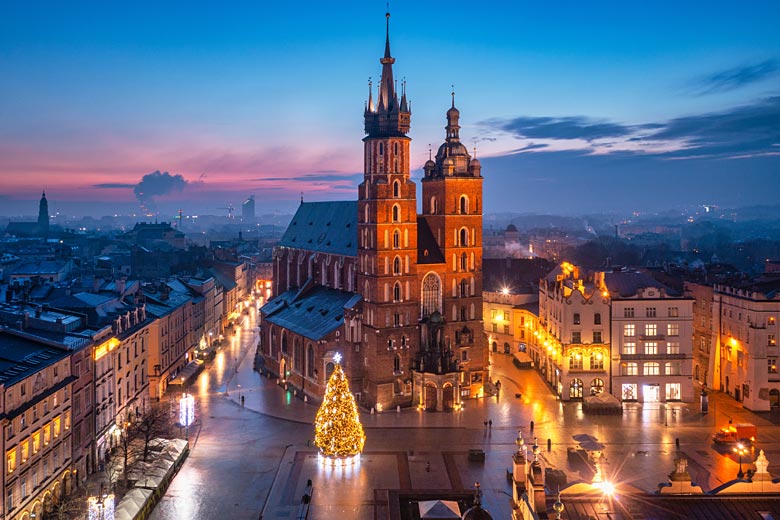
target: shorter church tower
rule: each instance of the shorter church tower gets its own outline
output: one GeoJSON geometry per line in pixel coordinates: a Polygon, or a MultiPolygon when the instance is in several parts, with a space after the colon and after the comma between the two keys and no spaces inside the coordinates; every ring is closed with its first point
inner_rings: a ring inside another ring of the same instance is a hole
{"type": "Polygon", "coordinates": [[[38,224],[39,232],[44,235],[48,234],[49,228],[49,216],[48,203],[44,191],[40,200],[39,205],[38,224]]]}

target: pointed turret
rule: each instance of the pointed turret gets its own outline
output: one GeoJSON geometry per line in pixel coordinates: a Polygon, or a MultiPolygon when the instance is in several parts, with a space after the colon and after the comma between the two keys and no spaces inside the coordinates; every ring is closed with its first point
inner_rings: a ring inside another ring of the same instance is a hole
{"type": "Polygon", "coordinates": [[[402,83],[403,90],[400,105],[396,89],[396,85],[393,75],[393,65],[395,61],[390,52],[389,27],[390,12],[386,16],[386,39],[384,55],[380,60],[382,67],[382,75],[378,87],[378,92],[376,108],[373,108],[370,92],[365,115],[365,132],[370,137],[381,137],[404,136],[409,130],[411,113],[409,109],[409,103],[405,95],[405,87],[402,83]]]}

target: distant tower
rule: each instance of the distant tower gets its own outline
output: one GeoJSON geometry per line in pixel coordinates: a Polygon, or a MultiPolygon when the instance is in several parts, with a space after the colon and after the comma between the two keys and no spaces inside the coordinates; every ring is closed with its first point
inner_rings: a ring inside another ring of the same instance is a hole
{"type": "Polygon", "coordinates": [[[255,217],[255,204],[254,195],[251,195],[247,200],[243,202],[242,207],[242,218],[243,222],[247,223],[254,223],[255,217]]]}
{"type": "Polygon", "coordinates": [[[49,228],[49,216],[48,203],[44,191],[40,200],[39,205],[38,225],[40,233],[44,234],[48,234],[49,228]]]}

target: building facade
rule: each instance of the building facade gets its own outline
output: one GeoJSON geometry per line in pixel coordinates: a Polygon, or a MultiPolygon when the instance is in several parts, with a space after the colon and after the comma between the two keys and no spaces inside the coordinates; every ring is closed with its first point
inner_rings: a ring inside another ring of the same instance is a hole
{"type": "Polygon", "coordinates": [[[754,280],[734,286],[718,284],[714,285],[713,304],[713,324],[715,332],[717,358],[713,378],[719,385],[719,389],[741,402],[745,408],[756,411],[767,411],[780,405],[780,376],[778,369],[779,350],[778,343],[780,312],[780,276],[765,275],[754,280]]]}
{"type": "Polygon", "coordinates": [[[371,86],[364,114],[364,177],[358,188],[358,201],[302,203],[274,253],[274,297],[262,308],[261,365],[311,396],[321,397],[337,352],[343,356],[342,364],[362,405],[380,410],[398,406],[417,406],[432,410],[456,409],[461,399],[480,396],[487,369],[481,309],[482,217],[482,167],[459,140],[459,113],[453,103],[447,113],[446,136],[436,155],[425,163],[422,184],[422,214],[417,213],[417,185],[411,180],[409,131],[411,116],[404,83],[397,93],[388,33],[376,101],[371,86]]]}

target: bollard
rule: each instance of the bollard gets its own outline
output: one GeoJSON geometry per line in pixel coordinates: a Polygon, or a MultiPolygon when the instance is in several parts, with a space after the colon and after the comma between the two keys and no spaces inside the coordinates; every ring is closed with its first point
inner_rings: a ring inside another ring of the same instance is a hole
{"type": "Polygon", "coordinates": [[[530,431],[533,431],[534,429],[534,421],[532,421],[534,420],[530,421],[530,431]]]}
{"type": "Polygon", "coordinates": [[[396,408],[397,413],[400,413],[401,412],[401,408],[400,405],[397,405],[397,410],[396,408]]]}
{"type": "Polygon", "coordinates": [[[375,414],[375,409],[376,408],[372,407],[370,413],[370,414],[374,415],[372,414],[375,414]]]}
{"type": "Polygon", "coordinates": [[[549,453],[551,450],[551,440],[549,437],[547,440],[547,449],[549,453]]]}

